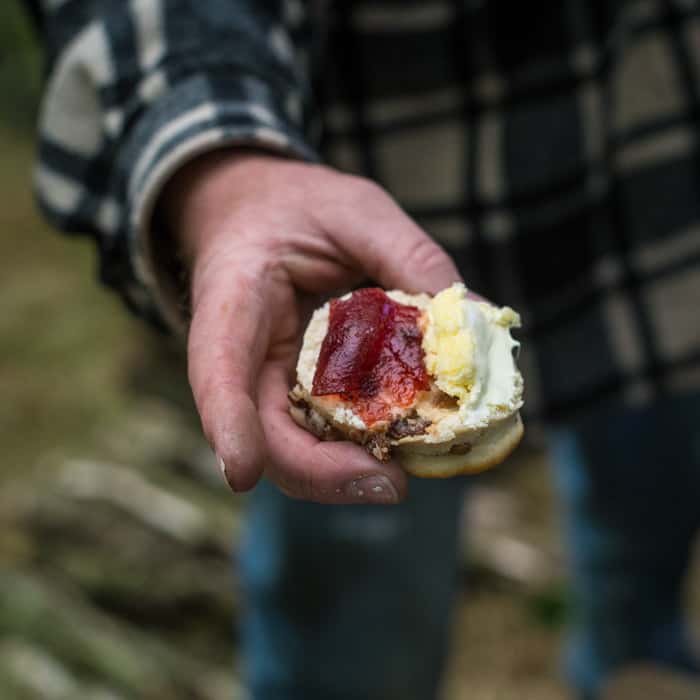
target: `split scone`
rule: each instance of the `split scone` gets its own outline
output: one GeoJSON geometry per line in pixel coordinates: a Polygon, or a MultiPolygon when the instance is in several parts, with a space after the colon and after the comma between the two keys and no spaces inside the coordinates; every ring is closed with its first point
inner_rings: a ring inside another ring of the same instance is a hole
{"type": "Polygon", "coordinates": [[[524,433],[519,411],[523,403],[523,381],[514,361],[519,343],[511,337],[510,329],[520,325],[519,315],[508,307],[499,308],[468,296],[465,286],[458,283],[432,297],[366,287],[329,302],[315,311],[305,333],[297,367],[297,384],[289,394],[291,415],[297,423],[324,440],[350,440],[362,445],[381,462],[394,457],[409,473],[422,477],[442,478],[484,470],[503,461],[516,447],[524,433]]]}

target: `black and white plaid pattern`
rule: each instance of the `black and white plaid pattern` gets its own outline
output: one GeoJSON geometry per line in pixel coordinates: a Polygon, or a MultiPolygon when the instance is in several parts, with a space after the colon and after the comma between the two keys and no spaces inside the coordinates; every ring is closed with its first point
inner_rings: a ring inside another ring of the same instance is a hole
{"type": "Polygon", "coordinates": [[[36,183],[41,206],[53,223],[63,230],[93,234],[99,244],[102,280],[117,289],[130,307],[158,324],[164,314],[172,326],[182,322],[176,304],[171,303],[156,280],[157,269],[151,260],[171,252],[152,250],[153,240],[146,231],[158,193],[173,172],[198,153],[227,144],[251,144],[313,160],[318,156],[308,144],[314,142],[307,63],[313,40],[302,4],[293,0],[238,0],[230,2],[192,2],[188,0],[35,0],[31,3],[44,39],[50,68],[39,126],[40,138],[36,183]],[[309,49],[294,50],[308,43],[309,49]]]}
{"type": "Polygon", "coordinates": [[[698,389],[700,364],[700,4],[695,0],[563,1],[532,4],[485,0],[298,2],[137,0],[121,1],[43,0],[44,29],[54,61],[41,126],[39,189],[45,207],[63,229],[93,232],[101,243],[104,277],[142,310],[151,308],[155,293],[145,225],[162,182],[192,154],[228,142],[258,143],[312,159],[317,151],[338,168],[374,177],[454,255],[471,288],[523,312],[523,356],[529,412],[554,420],[608,401],[643,402],[670,391],[698,389]],[[325,125],[320,145],[314,140],[316,117],[325,125]]]}

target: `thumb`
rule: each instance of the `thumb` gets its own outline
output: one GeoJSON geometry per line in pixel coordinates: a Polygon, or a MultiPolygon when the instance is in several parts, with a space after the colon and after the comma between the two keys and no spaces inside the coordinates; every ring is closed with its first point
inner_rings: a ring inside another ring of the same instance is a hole
{"type": "Polygon", "coordinates": [[[348,191],[350,199],[349,206],[333,207],[328,209],[327,216],[330,220],[324,222],[326,229],[336,244],[368,275],[386,288],[395,288],[410,292],[426,292],[434,294],[456,282],[461,281],[461,277],[453,261],[446,251],[409,217],[381,187],[369,181],[353,178],[354,182],[348,191]]]}

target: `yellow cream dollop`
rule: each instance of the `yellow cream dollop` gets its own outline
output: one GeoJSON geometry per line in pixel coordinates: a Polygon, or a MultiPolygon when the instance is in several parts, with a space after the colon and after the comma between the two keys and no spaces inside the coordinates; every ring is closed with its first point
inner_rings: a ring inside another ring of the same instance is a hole
{"type": "Polygon", "coordinates": [[[428,373],[434,377],[439,388],[446,393],[459,399],[465,399],[473,383],[475,370],[474,357],[475,350],[473,337],[465,321],[462,301],[466,298],[466,288],[462,285],[456,284],[438,293],[430,302],[427,311],[427,320],[422,344],[425,355],[425,363],[428,373]]]}
{"type": "Polygon", "coordinates": [[[495,339],[506,349],[490,359],[501,370],[501,364],[509,364],[505,369],[508,376],[515,370],[509,348],[516,344],[510,337],[509,328],[519,325],[519,315],[509,307],[498,308],[469,298],[464,284],[455,284],[436,295],[429,303],[426,310],[422,344],[427,370],[440,390],[458,399],[460,404],[466,402],[476,384],[482,391],[484,382],[488,381],[489,355],[495,339]]]}

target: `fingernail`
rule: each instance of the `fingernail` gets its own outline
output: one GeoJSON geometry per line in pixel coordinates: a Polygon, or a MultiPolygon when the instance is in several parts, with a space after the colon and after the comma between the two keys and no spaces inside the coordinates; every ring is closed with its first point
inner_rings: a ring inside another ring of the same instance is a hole
{"type": "Polygon", "coordinates": [[[399,499],[398,493],[395,487],[387,477],[382,475],[372,475],[351,481],[344,489],[345,495],[359,500],[366,503],[381,504],[391,504],[398,503],[399,499]]]}
{"type": "Polygon", "coordinates": [[[232,490],[236,492],[236,490],[227,476],[226,471],[226,465],[223,458],[217,454],[216,459],[218,466],[224,479],[232,490]]]}

